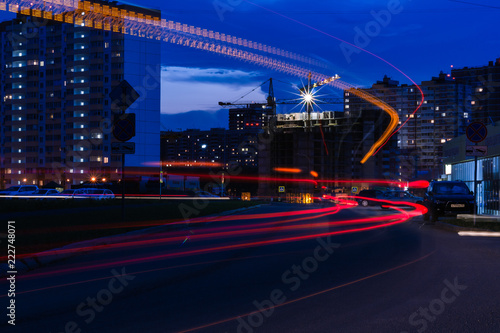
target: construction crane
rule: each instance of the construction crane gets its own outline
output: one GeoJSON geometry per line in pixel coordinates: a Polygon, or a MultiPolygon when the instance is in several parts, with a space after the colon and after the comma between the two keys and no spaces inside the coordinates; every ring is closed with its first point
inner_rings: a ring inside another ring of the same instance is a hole
{"type": "MultiPolygon", "coordinates": [[[[277,114],[276,113],[276,104],[291,105],[303,103],[304,97],[300,99],[276,99],[274,93],[273,82],[273,78],[270,78],[237,100],[233,102],[219,102],[218,104],[223,107],[243,106],[256,105],[254,104],[266,105],[273,108],[273,115],[277,114]],[[266,102],[259,102],[239,101],[246,96],[264,85],[269,82],[269,86],[268,95],[266,102]]],[[[335,80],[341,78],[337,75],[334,76],[315,83],[311,85],[310,76],[308,80],[308,85],[298,89],[301,95],[304,96],[306,91],[310,92],[315,88],[329,83],[335,80]]],[[[314,102],[316,104],[343,104],[344,102],[343,98],[322,98],[320,99],[315,99],[314,102]]]]}

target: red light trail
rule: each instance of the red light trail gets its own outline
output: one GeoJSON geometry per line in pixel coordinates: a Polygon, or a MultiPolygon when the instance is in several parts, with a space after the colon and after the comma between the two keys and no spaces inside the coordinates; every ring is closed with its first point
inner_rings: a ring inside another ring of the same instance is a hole
{"type": "MultiPolygon", "coordinates": [[[[413,216],[421,215],[425,207],[418,205],[411,205],[417,209],[409,212],[394,207],[399,213],[386,216],[372,217],[334,222],[325,222],[307,223],[295,225],[285,225],[289,223],[324,217],[338,212],[340,208],[334,207],[316,210],[312,210],[316,216],[305,216],[301,218],[297,217],[283,221],[273,222],[277,225],[263,223],[255,225],[237,226],[209,229],[209,232],[197,234],[191,237],[197,240],[219,240],[230,237],[246,237],[278,231],[291,232],[299,232],[303,230],[310,233],[313,229],[340,226],[352,226],[348,229],[294,236],[284,236],[280,238],[256,241],[238,242],[209,247],[204,247],[187,250],[136,258],[132,257],[118,261],[103,262],[75,268],[67,268],[54,271],[30,274],[24,275],[21,279],[75,273],[81,271],[101,269],[118,265],[128,265],[167,259],[227,251],[253,247],[266,246],[308,240],[314,238],[339,235],[372,230],[403,223],[413,216]],[[375,224],[370,226],[357,227],[358,224],[375,224]]],[[[140,246],[147,246],[177,243],[186,239],[184,234],[170,237],[120,243],[109,245],[102,245],[86,248],[49,251],[43,255],[54,255],[71,251],[98,250],[133,248],[140,246]]],[[[285,216],[294,216],[293,211],[284,213],[257,214],[252,217],[263,216],[278,218],[285,216]]],[[[240,216],[227,216],[220,219],[226,220],[230,219],[239,220],[240,216]]],[[[296,215],[304,215],[311,214],[309,210],[299,211],[296,215]]],[[[250,218],[251,214],[241,216],[241,219],[250,218]]],[[[219,220],[215,217],[213,223],[219,220]]]]}

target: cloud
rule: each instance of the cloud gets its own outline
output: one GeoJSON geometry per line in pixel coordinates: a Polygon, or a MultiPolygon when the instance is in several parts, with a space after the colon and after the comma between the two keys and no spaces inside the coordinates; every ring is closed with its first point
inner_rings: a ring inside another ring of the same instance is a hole
{"type": "Polygon", "coordinates": [[[232,70],[221,68],[168,67],[164,67],[162,73],[162,108],[161,112],[165,114],[173,114],[197,110],[214,111],[220,109],[218,101],[234,101],[247,94],[243,99],[245,101],[265,101],[266,95],[258,87],[265,79],[259,72],[247,72],[239,70],[232,70]]]}

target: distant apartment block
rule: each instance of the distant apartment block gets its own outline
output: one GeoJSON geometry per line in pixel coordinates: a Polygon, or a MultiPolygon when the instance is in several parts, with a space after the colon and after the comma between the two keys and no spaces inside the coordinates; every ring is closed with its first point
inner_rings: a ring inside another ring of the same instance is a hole
{"type": "Polygon", "coordinates": [[[228,130],[224,128],[213,128],[209,130],[190,129],[179,132],[170,131],[161,133],[162,159],[163,165],[168,166],[187,167],[212,163],[220,165],[221,168],[228,168],[233,164],[249,168],[256,168],[258,164],[257,137],[246,131],[234,130],[228,130]],[[176,162],[185,162],[185,165],[180,164],[176,162]]]}
{"type": "MultiPolygon", "coordinates": [[[[88,181],[91,177],[118,180],[121,172],[121,155],[111,154],[111,145],[115,140],[111,131],[115,112],[109,93],[125,79],[137,89],[141,97],[126,111],[136,113],[136,137],[131,140],[136,143],[136,154],[127,156],[126,165],[132,167],[143,167],[160,160],[160,74],[161,48],[160,42],[103,30],[86,27],[85,23],[73,24],[39,19],[35,17],[18,14],[17,18],[0,24],[1,72],[2,87],[1,92],[0,120],[2,124],[0,135],[0,155],[1,187],[20,184],[35,184],[41,186],[53,180],[66,187],[88,181]],[[148,86],[144,87],[144,79],[148,77],[148,86]]],[[[110,2],[97,2],[159,17],[161,12],[110,2]]]]}

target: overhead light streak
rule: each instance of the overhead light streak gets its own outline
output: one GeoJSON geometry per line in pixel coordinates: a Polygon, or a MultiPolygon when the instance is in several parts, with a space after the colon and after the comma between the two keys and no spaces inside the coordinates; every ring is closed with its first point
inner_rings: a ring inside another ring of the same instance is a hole
{"type": "MultiPolygon", "coordinates": [[[[418,84],[405,73],[400,69],[385,59],[373,53],[354,44],[348,42],[340,38],[323,31],[298,20],[294,19],[283,14],[257,4],[247,0],[242,0],[254,6],[282,17],[286,19],[308,28],[324,35],[342,42],[347,44],[368,54],[380,60],[388,65],[400,73],[413,83],[419,91],[421,96],[421,102],[413,112],[412,114],[416,113],[424,102],[424,96],[423,92],[418,84]]],[[[374,151],[370,150],[369,154],[365,155],[362,163],[366,162],[369,157],[377,153],[395,133],[396,133],[408,122],[410,118],[409,118],[396,130],[388,135],[384,135],[385,139],[382,143],[378,142],[377,144],[377,149],[374,151]]],[[[391,115],[386,109],[383,110],[387,112],[391,115]]],[[[393,121],[391,116],[391,125],[393,121]]],[[[376,147],[374,145],[372,148],[376,147]]],[[[358,96],[362,98],[364,97],[358,96]]]]}
{"type": "MultiPolygon", "coordinates": [[[[294,76],[303,77],[310,76],[318,81],[344,89],[337,77],[330,77],[290,63],[244,50],[240,48],[248,48],[267,53],[273,54],[294,60],[311,63],[294,54],[257,43],[200,28],[145,15],[122,9],[117,7],[104,5],[87,1],[79,2],[52,0],[45,1],[35,0],[33,1],[20,1],[0,2],[0,10],[8,11],[73,24],[86,26],[107,31],[111,31],[175,44],[227,56],[294,76]],[[234,47],[222,43],[236,45],[234,47]]],[[[388,127],[381,139],[375,143],[363,159],[362,164],[386,143],[390,135],[391,127],[388,127]]],[[[275,13],[336,39],[342,40],[338,38],[278,13],[275,13]]],[[[362,50],[386,62],[411,80],[406,74],[382,58],[360,48],[362,50]]],[[[360,97],[364,99],[370,96],[369,102],[374,101],[383,102],[365,92],[360,97]]],[[[392,112],[382,108],[391,115],[391,124],[393,123],[392,112]]],[[[250,4],[272,11],[247,1],[250,4]]]]}

